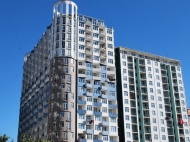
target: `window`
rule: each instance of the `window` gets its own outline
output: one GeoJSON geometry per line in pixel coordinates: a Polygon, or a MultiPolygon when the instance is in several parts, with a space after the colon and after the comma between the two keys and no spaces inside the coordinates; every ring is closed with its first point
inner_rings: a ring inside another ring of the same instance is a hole
{"type": "Polygon", "coordinates": [[[126,88],[127,88],[127,84],[123,84],[123,87],[126,88]]]}
{"type": "Polygon", "coordinates": [[[105,104],[107,104],[107,99],[102,99],[102,103],[105,104]]]}
{"type": "Polygon", "coordinates": [[[151,81],[149,81],[149,85],[153,85],[153,82],[151,81]]]}
{"type": "Polygon", "coordinates": [[[162,104],[159,104],[159,108],[162,109],[162,104]]]}
{"type": "Polygon", "coordinates": [[[98,38],[99,36],[99,35],[95,33],[94,32],[93,37],[98,38]]]}
{"type": "Polygon", "coordinates": [[[181,78],[181,74],[179,73],[178,72],[178,77],[181,78]]]}
{"type": "Polygon", "coordinates": [[[71,132],[71,138],[74,138],[74,134],[75,133],[71,132]]]}
{"type": "Polygon", "coordinates": [[[84,34],[84,30],[80,30],[79,28],[79,33],[82,34],[84,34]]]}
{"type": "Polygon", "coordinates": [[[126,62],[123,61],[122,64],[124,66],[126,66],[126,62]]]}
{"type": "Polygon", "coordinates": [[[189,132],[186,128],[185,133],[185,134],[189,134],[189,132]]]}
{"type": "Polygon", "coordinates": [[[180,71],[180,67],[177,67],[177,71],[180,71]]]}
{"type": "Polygon", "coordinates": [[[151,96],[151,100],[154,100],[154,96],[151,95],[150,98],[151,96]]]}
{"type": "Polygon", "coordinates": [[[126,69],[123,69],[123,73],[127,73],[126,69]]]}
{"type": "Polygon", "coordinates": [[[95,125],[95,130],[100,131],[101,129],[100,125],[95,125]]]}
{"type": "Polygon", "coordinates": [[[157,73],[159,73],[159,69],[156,68],[155,71],[157,73]]]}
{"type": "Polygon", "coordinates": [[[153,103],[151,103],[151,107],[154,108],[155,108],[155,104],[153,103]]]}
{"type": "Polygon", "coordinates": [[[126,91],[124,91],[124,96],[128,96],[128,92],[126,91]]]}
{"type": "Polygon", "coordinates": [[[156,123],[156,119],[154,117],[152,120],[153,123],[156,123]]]}
{"type": "Polygon", "coordinates": [[[107,113],[107,107],[102,107],[102,112],[107,113]]]}
{"type": "Polygon", "coordinates": [[[182,93],[180,94],[181,98],[184,98],[184,95],[182,93]]]}
{"type": "Polygon", "coordinates": [[[183,87],[180,87],[180,91],[183,91],[183,87]]]}
{"type": "Polygon", "coordinates": [[[157,131],[157,127],[155,126],[153,126],[153,131],[157,131]]]}
{"type": "Polygon", "coordinates": [[[80,42],[84,42],[85,39],[81,37],[79,37],[79,40],[80,42]]]}
{"type": "Polygon", "coordinates": [[[88,111],[92,111],[92,106],[91,105],[87,105],[87,109],[88,111]]]}
{"type": "Polygon", "coordinates": [[[79,114],[79,119],[85,119],[85,115],[83,114],[79,114]]]}
{"type": "Polygon", "coordinates": [[[159,80],[160,80],[160,78],[157,74],[156,76],[156,79],[159,80]]]}
{"type": "Polygon", "coordinates": [[[110,120],[112,123],[116,123],[116,118],[112,118],[111,116],[110,120]]]}
{"type": "Polygon", "coordinates": [[[157,83],[157,87],[160,87],[160,83],[158,81],[157,83]]]}
{"type": "Polygon", "coordinates": [[[130,120],[129,117],[129,115],[125,115],[125,120],[130,120]]]}
{"type": "Polygon", "coordinates": [[[94,48],[94,53],[99,53],[99,49],[98,48],[94,48]]]}
{"type": "Polygon", "coordinates": [[[108,56],[113,56],[113,52],[109,51],[108,52],[108,56]]]}
{"type": "Polygon", "coordinates": [[[159,96],[158,99],[158,101],[162,101],[162,97],[159,96]]]}
{"type": "Polygon", "coordinates": [[[95,116],[95,120],[97,121],[101,121],[100,116],[95,116]]]}
{"type": "Polygon", "coordinates": [[[156,112],[152,110],[152,115],[156,115],[156,112]]]}
{"type": "Polygon", "coordinates": [[[71,102],[71,108],[74,108],[74,103],[71,102]]]}
{"type": "Polygon", "coordinates": [[[127,134],[127,138],[130,138],[131,137],[130,132],[125,133],[127,134]]]}
{"type": "Polygon", "coordinates": [[[78,126],[79,129],[84,129],[84,124],[83,123],[79,123],[78,126]]]}
{"type": "Polygon", "coordinates": [[[161,90],[157,89],[157,93],[160,94],[161,94],[161,90]]]}
{"type": "Polygon", "coordinates": [[[112,41],[112,37],[107,37],[108,42],[109,41],[112,41]]]}
{"type": "Polygon", "coordinates": [[[155,66],[158,66],[158,62],[155,62],[155,66]]]}
{"type": "Polygon", "coordinates": [[[99,42],[94,40],[93,43],[93,45],[99,45],[99,42]]]}
{"type": "Polygon", "coordinates": [[[103,136],[103,141],[108,141],[108,136],[103,136]]]}
{"type": "Polygon", "coordinates": [[[184,105],[185,105],[185,104],[184,100],[181,100],[181,104],[184,105]]]}
{"type": "Polygon", "coordinates": [[[113,59],[108,59],[108,63],[113,64],[113,59]]]}
{"type": "Polygon", "coordinates": [[[85,48],[85,46],[81,45],[79,45],[79,49],[82,50],[86,49],[85,48]]]}
{"type": "Polygon", "coordinates": [[[80,27],[84,27],[84,23],[81,23],[80,21],[79,25],[80,27]]]}
{"type": "Polygon", "coordinates": [[[152,78],[152,75],[151,74],[147,75],[150,77],[148,78],[152,78]]]}
{"type": "Polygon", "coordinates": [[[151,67],[148,67],[148,71],[151,71],[151,67]]]}
{"type": "Polygon", "coordinates": [[[61,85],[61,88],[65,88],[65,84],[63,82],[61,85]]]}
{"type": "Polygon", "coordinates": [[[164,135],[162,135],[162,140],[166,140],[166,136],[164,135]]]}
{"type": "Polygon", "coordinates": [[[84,53],[80,53],[79,51],[79,57],[84,58],[85,56],[85,54],[84,53]]]}
{"type": "Polygon", "coordinates": [[[150,92],[153,93],[153,88],[150,88],[150,92]]]}
{"type": "Polygon", "coordinates": [[[147,64],[151,64],[151,61],[149,60],[147,60],[147,64]]]}
{"type": "Polygon", "coordinates": [[[164,120],[162,119],[160,120],[161,124],[164,124],[164,120]]]}
{"type": "Polygon", "coordinates": [[[113,46],[112,44],[108,44],[108,46],[107,44],[108,48],[111,48],[112,50],[113,46]]]}
{"type": "Polygon", "coordinates": [[[98,31],[98,27],[97,26],[93,26],[93,30],[94,30],[98,31]]]}
{"type": "Polygon", "coordinates": [[[92,135],[91,134],[87,134],[87,139],[92,140],[92,135]]]}
{"type": "Polygon", "coordinates": [[[165,128],[163,127],[161,127],[161,132],[165,132],[165,128]]]}
{"type": "Polygon", "coordinates": [[[107,29],[107,32],[108,34],[112,34],[112,30],[111,29],[107,29]]]}
{"type": "Polygon", "coordinates": [[[130,129],[130,124],[126,124],[126,129],[130,129]]]}
{"type": "Polygon", "coordinates": [[[111,126],[111,132],[116,132],[116,127],[115,126],[111,126]]]}
{"type": "Polygon", "coordinates": [[[123,80],[126,81],[127,81],[127,76],[123,76],[123,80]]]}
{"type": "Polygon", "coordinates": [[[182,82],[183,81],[179,80],[179,84],[182,84],[182,82]]]}
{"type": "Polygon", "coordinates": [[[160,111],[160,116],[163,116],[163,112],[160,111]]]}
{"type": "Polygon", "coordinates": [[[128,99],[125,99],[125,104],[128,104],[128,99]]]}
{"type": "Polygon", "coordinates": [[[99,61],[99,56],[94,56],[94,60],[99,61]]]}
{"type": "Polygon", "coordinates": [[[155,140],[158,140],[158,135],[155,134],[154,137],[155,140]]]}
{"type": "Polygon", "coordinates": [[[127,107],[125,107],[125,112],[129,112],[129,108],[127,107]]]}
{"type": "Polygon", "coordinates": [[[64,117],[64,112],[60,112],[60,117],[64,117]]]}
{"type": "Polygon", "coordinates": [[[74,99],[74,95],[75,94],[71,93],[71,98],[74,99]]]}

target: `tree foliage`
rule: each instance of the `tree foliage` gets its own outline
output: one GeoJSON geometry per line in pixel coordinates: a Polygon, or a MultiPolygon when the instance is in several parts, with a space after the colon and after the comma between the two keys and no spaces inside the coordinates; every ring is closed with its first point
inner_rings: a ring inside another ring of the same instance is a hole
{"type": "MultiPolygon", "coordinates": [[[[20,137],[20,138],[19,142],[48,142],[50,141],[42,140],[41,139],[36,141],[31,138],[31,137],[28,138],[24,135],[26,134],[22,134],[20,137]]],[[[5,134],[4,135],[0,135],[0,142],[9,142],[7,141],[11,138],[5,134]]],[[[10,141],[13,142],[13,139],[10,141]]]]}

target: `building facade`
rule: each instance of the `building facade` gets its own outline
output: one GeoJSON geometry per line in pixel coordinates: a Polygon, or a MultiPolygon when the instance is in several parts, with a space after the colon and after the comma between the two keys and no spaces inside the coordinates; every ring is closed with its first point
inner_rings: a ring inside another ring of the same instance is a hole
{"type": "Polygon", "coordinates": [[[190,138],[188,125],[188,121],[185,94],[182,76],[182,73],[179,61],[147,53],[127,48],[119,47],[114,50],[116,55],[117,85],[118,102],[119,118],[119,135],[120,141],[124,141],[126,142],[130,141],[141,142],[151,141],[158,142],[189,142],[190,138]]]}
{"type": "Polygon", "coordinates": [[[18,135],[24,133],[28,136],[32,136],[36,140],[41,139],[45,139],[56,142],[61,141],[99,142],[104,141],[109,141],[114,142],[119,140],[118,133],[117,119],[118,117],[116,88],[116,75],[114,53],[114,32],[113,28],[108,28],[104,23],[104,21],[90,17],[78,14],[78,7],[74,2],[67,0],[60,0],[53,5],[53,17],[51,25],[49,26],[39,42],[30,53],[27,53],[24,58],[22,92],[20,106],[19,126],[18,135]]]}
{"type": "Polygon", "coordinates": [[[190,127],[190,108],[187,108],[188,121],[189,129],[190,127]]]}

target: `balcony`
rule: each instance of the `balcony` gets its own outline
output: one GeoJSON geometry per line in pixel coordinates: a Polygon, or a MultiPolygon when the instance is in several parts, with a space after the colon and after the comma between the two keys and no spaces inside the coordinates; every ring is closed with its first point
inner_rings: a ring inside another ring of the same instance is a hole
{"type": "Polygon", "coordinates": [[[86,40],[91,40],[92,38],[93,37],[87,34],[85,37],[86,37],[86,40]]]}
{"type": "Polygon", "coordinates": [[[86,76],[85,72],[79,71],[78,76],[78,77],[82,77],[85,78],[86,76]]]}
{"type": "Polygon", "coordinates": [[[100,49],[100,51],[105,51],[106,49],[106,47],[105,46],[101,46],[100,49]]]}
{"type": "Polygon", "coordinates": [[[99,124],[102,126],[109,126],[109,122],[103,121],[103,122],[99,124]]]}
{"type": "Polygon", "coordinates": [[[91,129],[87,129],[85,132],[88,134],[93,134],[95,132],[91,129]]]}
{"type": "Polygon", "coordinates": [[[92,62],[92,59],[91,58],[87,58],[86,56],[85,60],[89,62],[92,62]]]}
{"type": "Polygon", "coordinates": [[[93,68],[93,72],[101,72],[101,68],[93,68]]]}
{"type": "Polygon", "coordinates": [[[99,30],[99,35],[101,36],[105,36],[105,34],[103,30],[99,30]]]}
{"type": "Polygon", "coordinates": [[[109,104],[108,107],[111,108],[116,109],[117,107],[117,105],[113,104],[109,104]]]}
{"type": "Polygon", "coordinates": [[[101,93],[101,98],[107,99],[108,97],[108,95],[102,94],[101,93]]]}
{"type": "Polygon", "coordinates": [[[78,100],[77,103],[80,104],[85,105],[86,103],[86,101],[82,100],[78,100]]]}
{"type": "Polygon", "coordinates": [[[86,48],[92,48],[92,44],[90,42],[86,42],[86,48]]]}
{"type": "Polygon", "coordinates": [[[100,106],[98,107],[102,106],[102,103],[96,102],[94,102],[94,106],[100,106]]]}
{"type": "Polygon", "coordinates": [[[109,117],[118,117],[118,114],[113,113],[109,113],[109,117]]]}
{"type": "Polygon", "coordinates": [[[87,32],[90,33],[92,32],[92,29],[89,27],[87,27],[85,28],[86,34],[87,32]]]}
{"type": "Polygon", "coordinates": [[[99,39],[100,43],[101,44],[105,44],[106,41],[102,38],[99,39]]]}
{"type": "Polygon", "coordinates": [[[92,88],[93,85],[88,83],[86,85],[87,88],[92,88]]]}
{"type": "Polygon", "coordinates": [[[90,55],[92,55],[92,51],[88,50],[87,51],[86,49],[85,54],[90,55]]]}
{"type": "Polygon", "coordinates": [[[94,112],[94,115],[99,116],[103,115],[102,114],[102,112],[94,112]]]}
{"type": "Polygon", "coordinates": [[[86,110],[77,110],[77,113],[80,114],[86,114],[86,110]]]}
{"type": "Polygon", "coordinates": [[[87,92],[87,96],[93,96],[93,93],[89,92],[87,92]]]}
{"type": "Polygon", "coordinates": [[[145,129],[145,133],[151,133],[151,130],[149,129],[145,129]]]}
{"type": "Polygon", "coordinates": [[[102,59],[106,58],[106,54],[100,53],[100,58],[102,59]]]}
{"type": "Polygon", "coordinates": [[[102,135],[109,135],[109,131],[103,131],[98,134],[102,135]]]}

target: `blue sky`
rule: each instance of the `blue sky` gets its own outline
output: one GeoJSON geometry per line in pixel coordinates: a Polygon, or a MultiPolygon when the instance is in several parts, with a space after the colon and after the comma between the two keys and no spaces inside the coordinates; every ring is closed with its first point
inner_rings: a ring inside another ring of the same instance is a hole
{"type": "MultiPolygon", "coordinates": [[[[182,65],[184,82],[186,91],[187,100],[190,106],[190,87],[189,83],[190,75],[190,27],[190,1],[186,0],[181,1],[165,0],[74,0],[78,7],[78,13],[104,20],[108,27],[114,27],[115,31],[115,45],[120,47],[120,45],[168,57],[180,60],[182,65]]],[[[52,6],[55,0],[10,0],[12,1],[1,0],[0,9],[0,66],[0,133],[5,133],[16,140],[17,136],[18,123],[21,88],[23,58],[24,54],[32,50],[35,45],[41,37],[42,34],[50,24],[52,19],[52,6]]]]}

